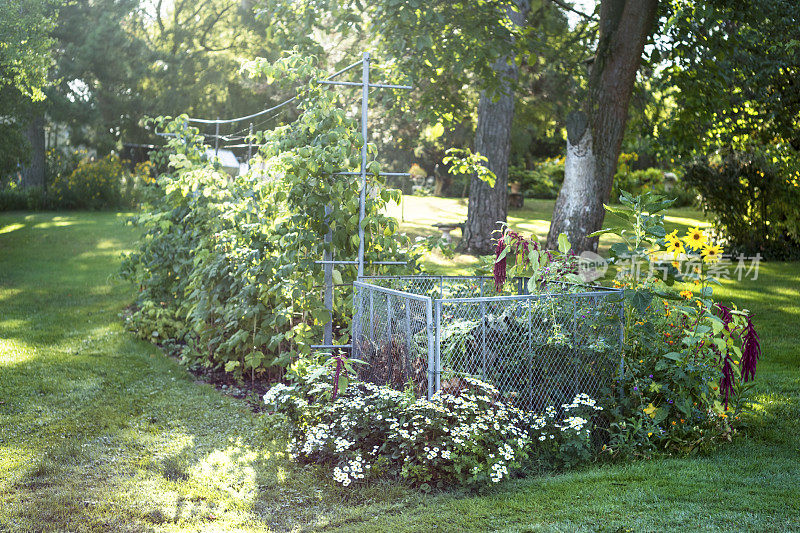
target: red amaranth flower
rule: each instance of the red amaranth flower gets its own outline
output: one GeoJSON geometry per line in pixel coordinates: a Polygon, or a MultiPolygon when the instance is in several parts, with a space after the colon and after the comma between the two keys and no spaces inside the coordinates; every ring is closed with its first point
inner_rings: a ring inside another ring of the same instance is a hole
{"type": "Polygon", "coordinates": [[[725,409],[727,410],[730,396],[733,392],[734,377],[730,358],[727,354],[723,359],[722,374],[722,378],[720,381],[720,391],[723,396],[725,409]]]}
{"type": "Polygon", "coordinates": [[[755,329],[752,322],[752,316],[748,316],[743,336],[742,335],[743,349],[741,363],[741,376],[743,381],[747,382],[754,379],[758,360],[761,354],[760,338],[755,329]]]}
{"type": "Polygon", "coordinates": [[[505,257],[498,261],[498,259],[505,249],[504,237],[501,237],[498,241],[496,249],[495,260],[493,271],[494,280],[496,291],[500,292],[507,278],[506,273],[506,266],[507,262],[505,257]]]}
{"type": "Polygon", "coordinates": [[[715,307],[720,311],[720,317],[724,324],[726,329],[729,329],[729,324],[733,321],[733,317],[730,308],[716,302],[715,307]]]}
{"type": "Polygon", "coordinates": [[[343,368],[343,356],[337,356],[333,358],[336,360],[336,366],[333,383],[333,388],[332,399],[336,399],[338,391],[339,383],[341,372],[343,368]]]}

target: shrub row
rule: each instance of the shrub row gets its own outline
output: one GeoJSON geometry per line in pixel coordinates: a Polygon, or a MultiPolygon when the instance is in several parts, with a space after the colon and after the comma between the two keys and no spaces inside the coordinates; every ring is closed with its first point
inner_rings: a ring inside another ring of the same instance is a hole
{"type": "MultiPolygon", "coordinates": [[[[160,130],[175,134],[165,152],[156,157],[168,158],[171,172],[158,178],[158,192],[134,223],[145,232],[137,250],[124,261],[123,274],[138,284],[141,292],[127,323],[142,336],[176,348],[186,363],[251,376],[278,377],[290,362],[310,352],[310,345],[320,343],[322,325],[332,318],[322,301],[323,266],[316,263],[327,249],[339,260],[357,257],[360,177],[334,173],[352,168],[362,142],[354,124],[337,105],[335,95],[312,81],[323,76],[307,62],[291,55],[274,65],[258,61],[248,66],[253,75],[300,83],[301,116],[291,124],[254,135],[261,148],[248,173],[231,178],[210,161],[203,161],[203,140],[195,128],[187,128],[185,118],[155,120],[160,130]],[[328,229],[332,229],[331,243],[324,242],[328,229]]],[[[378,165],[370,164],[370,190],[364,222],[366,260],[406,260],[413,272],[417,252],[406,249],[409,240],[397,234],[397,221],[382,214],[387,202],[399,199],[399,191],[385,189],[378,175],[378,165]]],[[[335,296],[333,318],[337,330],[347,330],[352,302],[348,290],[342,287],[335,296]]],[[[355,277],[355,267],[339,268],[333,270],[334,281],[340,285],[355,277]]]]}
{"type": "Polygon", "coordinates": [[[154,181],[151,175],[149,163],[139,164],[133,172],[128,171],[117,155],[111,154],[101,158],[91,158],[80,152],[65,153],[57,150],[50,150],[47,155],[46,188],[22,188],[14,180],[0,186],[0,211],[21,210],[66,209],[107,209],[137,206],[147,186],[154,181]]]}

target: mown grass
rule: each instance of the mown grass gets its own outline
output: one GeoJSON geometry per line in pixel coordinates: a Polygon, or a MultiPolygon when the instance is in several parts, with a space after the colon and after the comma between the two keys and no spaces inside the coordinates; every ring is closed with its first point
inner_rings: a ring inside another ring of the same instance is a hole
{"type": "MultiPolygon", "coordinates": [[[[404,196],[401,204],[389,204],[388,213],[401,221],[401,230],[413,238],[441,233],[433,225],[437,223],[461,223],[467,219],[467,199],[404,196]]],[[[526,235],[535,235],[541,243],[546,242],[547,235],[554,204],[554,200],[526,199],[524,207],[520,209],[510,209],[508,216],[508,223],[511,228],[526,235]]],[[[473,256],[458,253],[453,257],[445,257],[437,252],[428,257],[427,268],[432,272],[452,274],[470,274],[479,264],[479,260],[473,256]]],[[[699,211],[691,208],[671,209],[665,216],[665,227],[669,232],[677,228],[682,234],[689,227],[698,226],[704,227],[708,225],[699,211]]],[[[613,236],[603,236],[600,241],[600,253],[606,253],[609,246],[619,239],[613,236]]],[[[451,232],[455,242],[461,239],[461,229],[451,232]]]]}
{"type": "MultiPolygon", "coordinates": [[[[763,264],[758,281],[726,281],[719,295],[754,310],[765,348],[754,391],[756,410],[734,441],[707,455],[687,458],[666,458],[619,465],[594,465],[569,473],[517,480],[476,493],[456,491],[427,495],[395,483],[380,483],[342,490],[314,469],[295,466],[284,456],[282,438],[270,434],[261,416],[252,413],[245,402],[234,400],[201,383],[150,344],[138,340],[122,329],[118,315],[133,296],[135,289],[114,279],[119,254],[132,246],[136,234],[122,224],[126,216],[107,213],[31,214],[0,214],[0,531],[251,531],[320,530],[387,531],[474,530],[527,531],[800,530],[800,381],[797,325],[800,321],[800,263],[763,264]]],[[[678,212],[679,223],[697,224],[697,213],[678,212]]]]}

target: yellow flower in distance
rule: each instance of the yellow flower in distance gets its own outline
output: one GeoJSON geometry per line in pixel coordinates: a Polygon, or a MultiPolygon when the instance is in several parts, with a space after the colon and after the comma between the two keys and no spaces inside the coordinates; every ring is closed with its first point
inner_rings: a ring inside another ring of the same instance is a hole
{"type": "Polygon", "coordinates": [[[701,254],[703,259],[703,262],[708,263],[714,263],[719,261],[723,253],[722,247],[718,245],[712,245],[708,244],[703,247],[701,254]]]}
{"type": "Polygon", "coordinates": [[[689,229],[683,239],[687,246],[694,248],[695,250],[699,250],[708,244],[708,240],[706,235],[701,231],[699,227],[695,227],[689,229]]]}
{"type": "Polygon", "coordinates": [[[688,299],[692,297],[693,293],[692,292],[687,290],[684,290],[680,292],[680,296],[684,298],[684,299],[688,299]]]}

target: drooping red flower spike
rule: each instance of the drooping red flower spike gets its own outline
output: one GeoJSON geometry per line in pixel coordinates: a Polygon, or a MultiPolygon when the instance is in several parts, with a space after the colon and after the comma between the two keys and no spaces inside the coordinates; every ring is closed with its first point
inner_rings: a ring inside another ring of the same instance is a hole
{"type": "Polygon", "coordinates": [[[504,239],[502,236],[498,241],[496,249],[493,273],[496,292],[500,292],[507,278],[506,273],[506,268],[507,262],[505,257],[498,261],[498,259],[505,249],[505,244],[504,239]]]}
{"type": "Polygon", "coordinates": [[[332,399],[335,400],[338,393],[339,383],[341,372],[343,368],[343,356],[340,355],[333,358],[336,360],[336,366],[334,375],[332,399]]]}
{"type": "Polygon", "coordinates": [[[747,321],[742,338],[743,348],[741,363],[741,378],[745,383],[755,378],[756,367],[761,354],[760,338],[756,331],[752,322],[752,316],[748,316],[747,321]]]}
{"type": "Polygon", "coordinates": [[[733,321],[733,317],[730,308],[716,302],[715,307],[720,311],[720,317],[724,324],[726,329],[729,329],[729,324],[733,321]]]}
{"type": "Polygon", "coordinates": [[[725,355],[722,368],[722,377],[720,381],[720,391],[723,396],[725,409],[727,410],[730,396],[733,394],[733,387],[734,379],[730,356],[725,355]]]}

